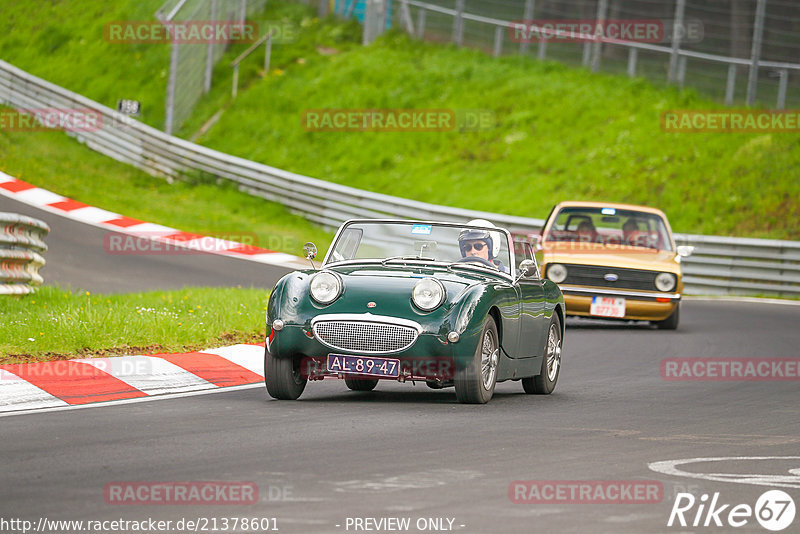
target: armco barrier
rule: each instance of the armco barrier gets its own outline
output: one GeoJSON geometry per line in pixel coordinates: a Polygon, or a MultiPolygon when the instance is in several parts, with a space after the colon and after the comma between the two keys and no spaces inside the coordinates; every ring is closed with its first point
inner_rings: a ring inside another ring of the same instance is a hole
{"type": "MultiPolygon", "coordinates": [[[[462,222],[475,218],[488,219],[515,232],[529,234],[538,231],[543,220],[435,205],[361,190],[308,177],[229,155],[163,133],[93,101],[29,74],[0,60],[0,102],[17,109],[91,109],[101,116],[101,125],[95,130],[67,132],[91,148],[115,159],[135,166],[151,174],[172,180],[199,174],[205,174],[235,182],[242,191],[285,205],[294,213],[327,227],[336,227],[345,219],[361,217],[382,217],[442,220],[462,222]]],[[[680,244],[695,245],[695,255],[685,260],[686,292],[700,294],[740,294],[800,295],[800,242],[730,238],[713,236],[679,235],[680,244]]]]}
{"type": "Polygon", "coordinates": [[[38,271],[46,263],[42,255],[48,249],[43,240],[51,228],[45,223],[33,218],[12,213],[0,212],[0,295],[9,294],[26,294],[32,292],[44,281],[38,271]]]}

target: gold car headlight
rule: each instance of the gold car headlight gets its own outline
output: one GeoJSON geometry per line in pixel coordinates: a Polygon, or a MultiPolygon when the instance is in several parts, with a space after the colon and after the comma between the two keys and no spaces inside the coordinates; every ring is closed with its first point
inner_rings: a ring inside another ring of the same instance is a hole
{"type": "Polygon", "coordinates": [[[676,287],[676,282],[677,280],[674,274],[662,272],[657,275],[655,279],[655,284],[656,288],[660,291],[666,292],[671,291],[676,287]]]}
{"type": "Polygon", "coordinates": [[[547,267],[547,277],[552,281],[557,284],[564,282],[566,280],[568,272],[566,267],[561,264],[552,264],[547,267]]]}

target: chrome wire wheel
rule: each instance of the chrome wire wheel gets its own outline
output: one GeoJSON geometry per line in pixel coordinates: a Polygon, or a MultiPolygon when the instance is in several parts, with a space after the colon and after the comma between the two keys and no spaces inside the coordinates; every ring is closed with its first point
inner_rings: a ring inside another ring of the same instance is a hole
{"type": "Polygon", "coordinates": [[[486,330],[483,338],[481,352],[481,375],[484,389],[489,390],[495,382],[495,378],[497,366],[499,359],[499,352],[493,330],[486,330]]]}
{"type": "Polygon", "coordinates": [[[561,362],[561,347],[560,330],[556,324],[551,324],[550,326],[547,345],[546,362],[547,376],[550,382],[554,382],[555,381],[559,371],[561,362]]]}
{"type": "Polygon", "coordinates": [[[497,378],[498,367],[500,359],[500,339],[498,330],[493,317],[489,315],[484,320],[483,328],[477,340],[474,352],[469,361],[462,362],[457,367],[453,383],[458,401],[462,403],[477,404],[483,404],[489,401],[493,395],[497,378]]]}
{"type": "Polygon", "coordinates": [[[561,365],[562,351],[562,335],[561,322],[557,313],[553,313],[547,332],[547,336],[542,348],[542,361],[539,375],[525,377],[521,380],[523,388],[526,393],[545,395],[550,394],[554,390],[559,377],[561,365]]]}

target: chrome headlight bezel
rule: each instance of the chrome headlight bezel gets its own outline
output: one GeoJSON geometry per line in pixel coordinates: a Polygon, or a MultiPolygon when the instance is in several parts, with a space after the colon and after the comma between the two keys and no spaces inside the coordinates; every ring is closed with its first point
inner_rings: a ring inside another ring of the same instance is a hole
{"type": "Polygon", "coordinates": [[[309,283],[309,295],[314,301],[322,305],[328,305],[337,300],[342,293],[343,289],[343,283],[339,275],[330,271],[319,271],[311,276],[309,283]]]}
{"type": "Polygon", "coordinates": [[[674,290],[677,285],[677,277],[674,273],[662,272],[655,276],[654,283],[655,287],[660,291],[664,292],[668,292],[674,290]]]}
{"type": "Polygon", "coordinates": [[[422,311],[429,312],[438,308],[445,300],[446,294],[446,290],[442,282],[435,278],[428,277],[420,280],[413,286],[411,299],[414,305],[422,311]]]}
{"type": "Polygon", "coordinates": [[[562,264],[555,263],[547,266],[546,277],[554,283],[559,284],[565,281],[568,275],[568,271],[567,267],[562,264]],[[556,274],[552,273],[555,269],[556,274]]]}

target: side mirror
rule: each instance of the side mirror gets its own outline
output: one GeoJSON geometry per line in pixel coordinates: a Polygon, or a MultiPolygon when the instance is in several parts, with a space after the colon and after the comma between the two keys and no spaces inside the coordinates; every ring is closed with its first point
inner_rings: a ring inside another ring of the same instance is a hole
{"type": "Polygon", "coordinates": [[[682,257],[688,257],[692,255],[694,251],[695,247],[690,245],[682,245],[676,247],[677,254],[682,257]]]}
{"type": "Polygon", "coordinates": [[[535,261],[528,259],[521,262],[518,268],[518,277],[523,278],[527,278],[533,276],[537,274],[537,270],[535,261]]]}
{"type": "Polygon", "coordinates": [[[303,246],[303,251],[305,258],[309,260],[313,260],[317,255],[317,249],[316,245],[312,242],[308,242],[303,246]]]}

